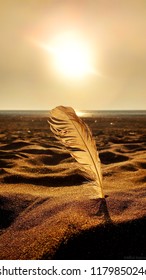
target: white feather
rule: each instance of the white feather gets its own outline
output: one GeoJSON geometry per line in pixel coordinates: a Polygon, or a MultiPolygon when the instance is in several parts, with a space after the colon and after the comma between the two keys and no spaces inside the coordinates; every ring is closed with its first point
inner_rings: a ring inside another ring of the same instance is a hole
{"type": "Polygon", "coordinates": [[[49,121],[51,130],[54,134],[57,139],[68,149],[70,153],[77,161],[80,165],[81,170],[84,176],[89,179],[95,182],[97,188],[98,196],[104,198],[102,187],[102,180],[101,165],[97,150],[96,149],[96,144],[91,131],[85,122],[77,116],[74,110],[70,107],[58,106],[50,112],[51,116],[49,121]]]}

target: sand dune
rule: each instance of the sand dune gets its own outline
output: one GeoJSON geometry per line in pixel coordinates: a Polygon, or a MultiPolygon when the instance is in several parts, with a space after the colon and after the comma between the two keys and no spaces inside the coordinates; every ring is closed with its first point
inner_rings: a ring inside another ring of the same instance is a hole
{"type": "Polygon", "coordinates": [[[99,215],[100,204],[94,184],[85,180],[80,171],[78,165],[52,135],[47,122],[47,116],[32,115],[20,116],[0,115],[0,122],[0,205],[0,259],[87,259],[146,258],[145,238],[146,234],[146,149],[146,117],[124,117],[117,116],[93,118],[85,118],[93,132],[101,158],[107,206],[111,220],[107,221],[104,215],[99,215]]]}

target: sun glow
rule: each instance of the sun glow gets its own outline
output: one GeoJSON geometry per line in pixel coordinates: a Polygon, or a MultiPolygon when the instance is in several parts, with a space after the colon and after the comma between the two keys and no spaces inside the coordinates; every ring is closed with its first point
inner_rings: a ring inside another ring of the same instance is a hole
{"type": "Polygon", "coordinates": [[[91,71],[90,60],[89,50],[88,49],[82,41],[76,40],[73,38],[68,37],[64,37],[57,41],[54,47],[55,55],[55,61],[56,67],[61,72],[66,75],[72,77],[79,77],[83,76],[87,74],[91,71]]]}
{"type": "Polygon", "coordinates": [[[93,73],[91,58],[91,53],[87,44],[78,37],[66,33],[61,35],[54,38],[50,44],[45,44],[41,45],[44,49],[53,54],[54,65],[56,70],[61,74],[68,77],[75,78],[81,78],[89,74],[93,73]]]}

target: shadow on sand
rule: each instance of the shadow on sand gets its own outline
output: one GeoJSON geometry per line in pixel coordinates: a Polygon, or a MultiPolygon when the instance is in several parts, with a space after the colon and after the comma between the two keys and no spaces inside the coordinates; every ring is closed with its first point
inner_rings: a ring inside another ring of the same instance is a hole
{"type": "Polygon", "coordinates": [[[108,210],[105,199],[103,199],[99,209],[97,213],[98,216],[103,215],[105,222],[103,225],[88,230],[82,231],[79,235],[74,235],[66,242],[61,244],[53,259],[76,259],[80,260],[85,259],[121,259],[146,259],[146,249],[145,245],[146,227],[146,217],[140,219],[127,222],[114,224],[111,219],[108,210]]]}

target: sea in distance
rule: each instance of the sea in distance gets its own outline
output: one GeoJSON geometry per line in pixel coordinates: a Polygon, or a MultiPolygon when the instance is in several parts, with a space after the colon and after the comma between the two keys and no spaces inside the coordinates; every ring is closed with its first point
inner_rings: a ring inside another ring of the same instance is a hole
{"type": "MultiPolygon", "coordinates": [[[[78,116],[83,117],[90,117],[107,116],[144,116],[146,115],[146,110],[75,110],[78,116]]],[[[20,115],[37,115],[48,116],[50,110],[0,110],[0,115],[20,115]]]]}

